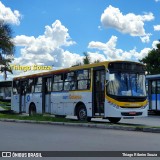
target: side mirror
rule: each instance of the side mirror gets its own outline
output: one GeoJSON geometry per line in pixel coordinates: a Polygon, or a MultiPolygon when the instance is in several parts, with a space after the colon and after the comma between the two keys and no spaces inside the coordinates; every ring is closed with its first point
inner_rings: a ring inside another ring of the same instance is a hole
{"type": "Polygon", "coordinates": [[[110,81],[114,81],[115,79],[115,74],[114,73],[112,74],[106,73],[106,80],[110,81]]]}
{"type": "Polygon", "coordinates": [[[114,81],[115,79],[115,74],[110,74],[109,77],[109,81],[114,81]]]}
{"type": "Polygon", "coordinates": [[[106,80],[109,81],[109,74],[110,73],[106,72],[106,80]]]}

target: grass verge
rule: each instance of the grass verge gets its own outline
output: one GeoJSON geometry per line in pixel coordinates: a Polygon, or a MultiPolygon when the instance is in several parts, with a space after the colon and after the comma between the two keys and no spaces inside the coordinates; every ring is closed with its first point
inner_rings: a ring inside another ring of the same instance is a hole
{"type": "Polygon", "coordinates": [[[0,119],[9,119],[24,120],[28,120],[43,121],[58,122],[79,122],[76,120],[74,120],[63,118],[52,117],[48,115],[49,116],[45,115],[46,116],[42,115],[28,116],[26,116],[18,114],[4,114],[0,113],[0,119]]]}

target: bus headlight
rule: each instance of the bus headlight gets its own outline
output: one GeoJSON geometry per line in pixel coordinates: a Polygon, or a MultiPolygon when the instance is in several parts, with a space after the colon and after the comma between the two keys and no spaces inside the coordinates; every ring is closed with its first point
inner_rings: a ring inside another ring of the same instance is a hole
{"type": "Polygon", "coordinates": [[[114,104],[113,103],[113,107],[117,109],[119,109],[119,106],[114,104]]]}
{"type": "Polygon", "coordinates": [[[107,102],[113,107],[117,109],[121,108],[117,105],[109,101],[107,102]]]}
{"type": "Polygon", "coordinates": [[[144,108],[148,107],[148,104],[146,105],[141,107],[141,109],[146,109],[144,108]]]}

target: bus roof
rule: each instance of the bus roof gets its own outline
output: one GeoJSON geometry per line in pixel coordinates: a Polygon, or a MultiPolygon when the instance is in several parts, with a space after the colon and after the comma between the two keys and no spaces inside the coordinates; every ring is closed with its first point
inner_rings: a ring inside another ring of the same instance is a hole
{"type": "Polygon", "coordinates": [[[94,67],[103,66],[108,67],[109,62],[110,63],[117,62],[123,62],[134,63],[144,65],[142,64],[137,62],[129,61],[115,60],[117,61],[106,61],[95,63],[83,65],[75,66],[63,69],[55,70],[53,70],[45,72],[38,73],[27,75],[17,77],[13,78],[13,80],[17,80],[29,78],[33,78],[39,76],[45,76],[54,74],[58,74],[67,72],[77,70],[90,68],[94,67]]]}

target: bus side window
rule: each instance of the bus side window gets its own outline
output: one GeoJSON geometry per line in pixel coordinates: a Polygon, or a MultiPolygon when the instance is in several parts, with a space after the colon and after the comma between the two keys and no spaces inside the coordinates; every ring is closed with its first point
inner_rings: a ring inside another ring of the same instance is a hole
{"type": "Polygon", "coordinates": [[[55,91],[62,91],[63,89],[63,75],[61,74],[57,75],[54,75],[53,83],[53,87],[52,90],[55,91]]]}
{"type": "Polygon", "coordinates": [[[45,81],[45,86],[46,88],[45,87],[46,92],[51,92],[51,86],[52,78],[47,78],[46,83],[45,81]]]}
{"type": "Polygon", "coordinates": [[[42,92],[42,77],[38,77],[36,78],[35,79],[35,92],[42,92]]]}
{"type": "Polygon", "coordinates": [[[156,94],[156,81],[152,81],[152,87],[151,92],[152,94],[156,94]]]}
{"type": "Polygon", "coordinates": [[[90,89],[90,70],[81,70],[77,71],[77,78],[78,88],[79,90],[83,90],[90,89]]]}
{"type": "Polygon", "coordinates": [[[13,84],[13,94],[20,94],[20,82],[18,81],[14,81],[13,84]]]}
{"type": "Polygon", "coordinates": [[[26,94],[27,90],[28,81],[26,80],[24,81],[22,81],[21,84],[21,94],[24,95],[26,94]]]}
{"type": "Polygon", "coordinates": [[[27,93],[33,93],[34,91],[34,79],[29,79],[28,82],[27,89],[27,93]]]}
{"type": "Polygon", "coordinates": [[[71,90],[75,90],[76,88],[76,81],[75,72],[70,72],[68,73],[67,73],[63,76],[65,77],[64,84],[64,90],[68,90],[66,91],[71,90]]]}

